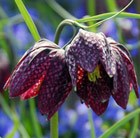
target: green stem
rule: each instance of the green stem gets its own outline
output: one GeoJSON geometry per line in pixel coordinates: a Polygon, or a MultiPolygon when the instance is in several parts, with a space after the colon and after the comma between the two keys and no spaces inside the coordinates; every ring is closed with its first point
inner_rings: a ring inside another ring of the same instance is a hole
{"type": "MultiPolygon", "coordinates": [[[[97,15],[96,14],[96,7],[95,0],[88,0],[87,3],[87,11],[89,16],[97,15]]],[[[96,23],[94,22],[96,21],[90,21],[92,22],[88,22],[89,27],[90,26],[96,23]]],[[[89,31],[93,31],[96,32],[96,27],[94,27],[89,31]]]]}
{"type": "Polygon", "coordinates": [[[129,121],[135,117],[139,114],[140,114],[140,109],[138,109],[136,110],[131,113],[130,113],[127,115],[121,120],[116,123],[112,126],[104,133],[99,137],[101,138],[107,138],[113,134],[118,128],[125,124],[129,121]]]}
{"type": "Polygon", "coordinates": [[[91,110],[88,110],[88,115],[89,121],[91,128],[90,133],[91,131],[91,138],[96,138],[94,126],[93,121],[92,114],[91,110]]]}
{"type": "Polygon", "coordinates": [[[63,20],[58,26],[56,30],[55,37],[54,43],[55,42],[57,45],[59,42],[60,36],[63,29],[66,25],[72,25],[73,24],[73,20],[69,20],[65,19],[67,20],[63,20]]]}
{"type": "Polygon", "coordinates": [[[88,0],[87,3],[87,5],[88,15],[92,16],[95,15],[96,9],[96,7],[95,0],[88,0]]]}
{"type": "MultiPolygon", "coordinates": [[[[51,138],[58,138],[58,112],[56,112],[52,117],[50,121],[51,134],[51,138]]],[[[67,19],[63,21],[58,25],[55,35],[55,40],[54,41],[57,45],[59,42],[60,36],[64,27],[67,25],[73,26],[74,22],[73,20],[67,20],[67,19]]]]}
{"type": "MultiPolygon", "coordinates": [[[[58,131],[58,112],[56,112],[52,117],[50,121],[51,136],[51,138],[58,138],[58,134],[59,136],[58,131]]],[[[71,23],[64,20],[64,21],[61,22],[59,26],[58,26],[56,31],[55,38],[54,42],[57,44],[59,43],[60,36],[63,29],[66,25],[71,25],[71,23]]]]}
{"type": "MultiPolygon", "coordinates": [[[[87,17],[80,19],[74,20],[80,23],[83,23],[92,21],[105,19],[117,14],[119,12],[108,12],[110,13],[105,13],[97,15],[91,17],[87,17]]],[[[130,13],[126,12],[122,12],[120,13],[116,16],[113,18],[133,18],[140,19],[140,14],[130,13]]]]}
{"type": "MultiPolygon", "coordinates": [[[[95,15],[96,15],[96,1],[94,0],[88,0],[87,3],[87,7],[88,15],[92,16],[95,15]]],[[[90,124],[90,128],[91,138],[96,138],[95,130],[94,125],[94,120],[93,119],[91,110],[88,110],[88,119],[90,120],[88,120],[90,124]]],[[[95,21],[92,21],[87,23],[89,24],[87,25],[91,25],[95,23],[95,21]]],[[[97,32],[96,31],[96,27],[95,27],[90,30],[91,31],[97,32]]]]}
{"type": "Polygon", "coordinates": [[[117,7],[116,0],[106,0],[106,3],[108,11],[115,11],[113,10],[117,11],[117,7]]]}
{"type": "MultiPolygon", "coordinates": [[[[66,25],[71,25],[69,26],[75,27],[75,22],[73,20],[69,20],[67,19],[63,21],[58,25],[55,35],[55,40],[54,41],[57,45],[59,42],[60,36],[62,32],[62,31],[66,25]]],[[[56,112],[51,119],[50,123],[51,131],[51,138],[58,138],[58,112],[56,112]]]]}
{"type": "MultiPolygon", "coordinates": [[[[75,36],[76,31],[76,27],[82,28],[86,28],[88,26],[85,26],[81,24],[80,24],[77,22],[73,20],[67,19],[65,20],[63,20],[58,26],[56,30],[55,36],[55,40],[53,41],[57,44],[58,44],[60,37],[62,31],[66,25],[72,26],[74,31],[75,32],[73,36],[75,36]]],[[[72,36],[72,38],[73,38],[73,37],[72,36]]]]}
{"type": "Polygon", "coordinates": [[[58,138],[58,112],[56,112],[53,116],[50,121],[51,134],[51,138],[58,138]]]}
{"type": "Polygon", "coordinates": [[[86,29],[94,28],[95,27],[100,25],[104,22],[117,16],[131,5],[134,0],[131,0],[124,8],[115,14],[103,20],[98,22],[93,25],[87,27],[86,29]]]}
{"type": "Polygon", "coordinates": [[[36,114],[35,107],[35,101],[32,99],[30,99],[29,102],[30,108],[30,112],[32,121],[34,128],[35,135],[39,138],[43,137],[42,136],[42,134],[39,124],[36,114]]]}
{"type": "MultiPolygon", "coordinates": [[[[118,10],[118,6],[117,5],[116,0],[113,0],[109,1],[111,0],[106,0],[106,5],[109,12],[113,12],[114,10],[117,11],[118,10]]],[[[116,26],[118,31],[118,35],[119,41],[120,43],[124,43],[123,38],[122,31],[117,22],[116,18],[115,17],[114,22],[116,26]]]]}

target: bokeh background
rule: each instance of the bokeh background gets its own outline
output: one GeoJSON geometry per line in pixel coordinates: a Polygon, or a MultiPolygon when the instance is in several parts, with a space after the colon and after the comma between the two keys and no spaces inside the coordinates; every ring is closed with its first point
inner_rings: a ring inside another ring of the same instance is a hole
{"type": "MultiPolygon", "coordinates": [[[[0,91],[2,92],[0,95],[0,137],[13,138],[24,138],[28,137],[33,138],[49,138],[50,136],[49,121],[46,120],[46,116],[42,116],[38,111],[36,103],[37,99],[34,100],[22,101],[18,98],[14,99],[9,99],[8,93],[7,91],[3,92],[3,86],[8,77],[14,68],[14,67],[18,61],[28,48],[30,48],[35,42],[20,13],[14,0],[0,0],[0,91]]],[[[59,23],[66,18],[82,18],[85,16],[91,16],[102,13],[121,10],[125,6],[131,1],[129,0],[115,0],[112,6],[109,0],[92,0],[95,4],[94,9],[90,9],[90,0],[23,0],[24,4],[25,4],[28,11],[33,19],[42,38],[46,38],[54,42],[54,37],[55,31],[59,23]],[[68,13],[64,14],[63,10],[62,8],[66,9],[68,13]],[[62,6],[57,8],[56,6],[62,6]]],[[[91,121],[89,121],[89,116],[92,116],[96,134],[96,137],[98,137],[117,121],[121,119],[127,114],[133,111],[139,107],[140,101],[136,99],[134,92],[130,94],[129,102],[126,111],[117,106],[113,99],[110,100],[109,106],[105,113],[101,117],[98,116],[83,104],[81,104],[80,99],[73,93],[70,95],[59,111],[59,128],[60,138],[91,138],[91,121]]],[[[103,32],[107,36],[111,37],[117,41],[124,44],[129,50],[132,56],[134,63],[138,79],[140,85],[140,21],[136,19],[122,18],[116,18],[107,21],[103,23],[103,24],[96,28],[96,32],[103,32]]],[[[110,138],[128,138],[131,130],[131,126],[133,125],[133,121],[130,121],[116,131],[110,138]]],[[[60,39],[59,45],[62,46],[66,44],[68,40],[72,37],[72,30],[70,27],[66,27],[63,32],[60,39]]],[[[134,2],[124,11],[134,13],[140,13],[140,0],[134,0],[134,2]]],[[[140,138],[140,129],[137,132],[137,137],[140,138]]]]}

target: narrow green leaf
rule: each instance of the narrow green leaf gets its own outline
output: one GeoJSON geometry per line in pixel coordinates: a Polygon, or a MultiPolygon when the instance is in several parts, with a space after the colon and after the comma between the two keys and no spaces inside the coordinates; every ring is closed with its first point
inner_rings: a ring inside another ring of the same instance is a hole
{"type": "Polygon", "coordinates": [[[75,20],[76,18],[67,11],[60,5],[54,0],[45,0],[48,5],[59,15],[63,18],[66,19],[71,19],[75,20]]]}
{"type": "Polygon", "coordinates": [[[139,116],[137,114],[134,119],[133,126],[132,125],[132,130],[131,130],[129,138],[136,138],[137,131],[139,123],[139,116]]]}
{"type": "Polygon", "coordinates": [[[15,113],[13,115],[12,113],[13,121],[14,125],[13,128],[10,133],[9,133],[4,137],[7,138],[13,138],[18,129],[19,125],[19,121],[15,113]]]}
{"type": "Polygon", "coordinates": [[[19,9],[19,10],[21,13],[24,19],[24,20],[26,23],[32,35],[36,42],[37,41],[40,39],[40,36],[36,27],[32,19],[27,10],[22,1],[23,0],[15,0],[16,3],[19,9]]]}
{"type": "MultiPolygon", "coordinates": [[[[22,0],[15,0],[16,3],[23,17],[26,24],[27,24],[28,28],[30,31],[32,35],[36,42],[37,41],[40,39],[40,36],[36,27],[32,19],[23,3],[22,0]]],[[[36,137],[42,137],[41,129],[39,125],[38,120],[35,113],[36,113],[35,110],[35,103],[33,99],[30,99],[29,103],[30,105],[30,111],[32,119],[32,123],[34,124],[33,126],[35,130],[35,133],[36,137]]]]}
{"type": "Polygon", "coordinates": [[[109,138],[109,136],[110,136],[114,133],[115,133],[116,130],[122,126],[135,117],[139,114],[140,114],[140,109],[138,109],[134,111],[125,116],[122,120],[119,121],[112,126],[104,133],[99,137],[102,138],[109,138]]]}
{"type": "MultiPolygon", "coordinates": [[[[16,113],[12,111],[11,110],[4,98],[3,99],[2,95],[0,95],[0,102],[1,106],[4,111],[13,122],[15,125],[15,123],[18,124],[19,123],[19,119],[16,113]]],[[[30,138],[30,137],[24,127],[21,123],[20,121],[20,127],[18,129],[21,134],[24,135],[25,138],[30,138]]]]}
{"type": "Polygon", "coordinates": [[[20,131],[21,137],[22,138],[30,138],[30,137],[27,132],[23,125],[20,123],[19,126],[18,130],[20,131]]]}

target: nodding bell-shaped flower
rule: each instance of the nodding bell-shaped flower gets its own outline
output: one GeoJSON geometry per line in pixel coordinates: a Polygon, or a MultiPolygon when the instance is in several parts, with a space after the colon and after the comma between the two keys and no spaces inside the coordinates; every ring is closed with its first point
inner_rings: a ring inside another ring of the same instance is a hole
{"type": "Polygon", "coordinates": [[[94,33],[85,31],[80,29],[79,33],[76,36],[71,43],[67,46],[66,50],[60,48],[55,44],[45,39],[43,39],[38,42],[31,48],[26,52],[17,65],[14,70],[12,74],[5,85],[5,88],[9,88],[10,92],[10,97],[15,97],[20,96],[22,100],[38,96],[38,106],[41,113],[47,115],[49,120],[53,115],[63,103],[71,91],[73,86],[77,94],[86,105],[91,107],[98,115],[102,114],[107,108],[110,96],[113,96],[118,105],[125,109],[127,105],[130,92],[133,86],[137,97],[139,97],[137,80],[132,60],[128,52],[123,45],[116,42],[110,38],[106,38],[103,33],[94,33]]]}
{"type": "Polygon", "coordinates": [[[65,60],[64,54],[64,50],[59,48],[56,44],[45,39],[42,39],[26,52],[15,68],[11,76],[7,82],[5,86],[5,88],[9,88],[10,93],[10,97],[15,97],[20,96],[22,100],[23,99],[27,99],[38,95],[38,105],[39,109],[42,114],[47,114],[49,120],[51,117],[58,109],[65,100],[72,88],[71,81],[67,66],[65,60]]]}
{"type": "Polygon", "coordinates": [[[118,105],[125,109],[127,105],[130,91],[131,91],[132,87],[134,88],[137,98],[139,98],[137,80],[132,60],[128,52],[124,46],[116,42],[110,38],[106,38],[103,33],[94,33],[90,32],[80,29],[78,33],[71,43],[67,46],[65,56],[66,54],[66,61],[69,68],[69,72],[72,80],[72,84],[74,87],[77,94],[86,105],[91,107],[95,113],[99,115],[103,113],[107,108],[110,96],[112,96],[118,105]]]}

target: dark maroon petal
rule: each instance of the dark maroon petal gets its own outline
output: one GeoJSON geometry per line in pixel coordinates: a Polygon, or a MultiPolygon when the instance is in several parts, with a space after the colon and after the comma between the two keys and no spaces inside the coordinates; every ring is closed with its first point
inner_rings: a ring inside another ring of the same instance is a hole
{"type": "Polygon", "coordinates": [[[96,34],[87,32],[83,30],[80,29],[79,33],[78,33],[69,46],[67,46],[66,53],[66,61],[68,65],[70,74],[72,79],[72,82],[73,86],[76,86],[77,76],[77,66],[79,65],[85,70],[89,72],[92,72],[95,68],[97,65],[99,61],[98,52],[96,46],[97,39],[96,38],[96,34]]]}
{"type": "Polygon", "coordinates": [[[132,60],[131,56],[129,52],[124,45],[121,44],[117,42],[111,38],[107,38],[108,43],[112,46],[116,48],[120,48],[118,50],[122,51],[123,52],[127,55],[130,60],[132,60]]]}
{"type": "Polygon", "coordinates": [[[76,90],[77,88],[76,92],[77,94],[81,99],[82,100],[87,101],[88,100],[87,85],[89,81],[88,80],[87,76],[87,72],[85,71],[80,67],[78,67],[77,74],[78,77],[77,78],[76,90]]]}
{"type": "Polygon", "coordinates": [[[43,82],[46,75],[46,72],[44,72],[40,79],[38,79],[37,83],[36,83],[30,88],[25,92],[24,93],[20,95],[20,98],[23,100],[31,98],[37,96],[40,90],[40,88],[42,84],[42,82],[43,82]]]}
{"type": "Polygon", "coordinates": [[[101,79],[100,82],[97,82],[93,85],[90,83],[87,89],[88,97],[87,101],[85,101],[86,105],[90,105],[90,106],[94,111],[97,115],[100,115],[105,112],[106,108],[107,108],[109,99],[111,94],[110,88],[107,85],[105,81],[105,80],[101,82],[101,79]],[[103,82],[105,83],[102,83],[103,82]]]}
{"type": "Polygon", "coordinates": [[[87,75],[87,72],[83,71],[80,67],[78,71],[78,75],[77,88],[77,94],[86,105],[91,107],[96,113],[96,114],[100,115],[101,114],[106,110],[111,93],[112,85],[111,81],[112,81],[106,73],[102,66],[100,66],[101,70],[101,78],[99,78],[95,81],[97,82],[90,82],[87,75]]]}
{"type": "Polygon", "coordinates": [[[12,74],[7,81],[4,87],[5,90],[6,88],[10,87],[11,80],[12,80],[15,75],[18,69],[19,70],[21,68],[24,68],[24,69],[25,71],[27,67],[28,69],[28,65],[30,65],[30,64],[35,57],[43,51],[46,50],[46,54],[50,52],[50,51],[54,49],[58,49],[59,47],[54,43],[46,39],[41,39],[41,40],[35,43],[35,45],[28,50],[27,51],[20,60],[16,66],[12,74]],[[22,67],[23,65],[23,63],[24,63],[24,66],[25,67],[22,67]],[[26,62],[25,64],[24,61],[25,62],[26,62]]]}
{"type": "MultiPolygon", "coordinates": [[[[91,107],[94,112],[98,115],[100,115],[104,113],[108,106],[109,100],[102,102],[97,101],[99,102],[95,101],[91,101],[90,104],[91,107]]],[[[91,98],[91,100],[92,100],[92,99],[91,98]]]]}
{"type": "Polygon", "coordinates": [[[50,52],[54,51],[55,54],[56,52],[55,50],[59,48],[53,43],[46,40],[41,40],[35,44],[31,49],[26,52],[17,65],[13,73],[7,82],[6,87],[9,87],[10,91],[10,96],[13,97],[20,96],[18,95],[22,94],[27,91],[30,91],[30,88],[33,88],[35,84],[37,84],[39,79],[41,78],[45,71],[46,72],[47,72],[51,57],[49,55],[50,52]]]}
{"type": "Polygon", "coordinates": [[[70,45],[68,47],[67,45],[67,50],[65,52],[67,64],[69,68],[69,72],[71,77],[73,86],[76,86],[77,74],[77,67],[75,58],[71,51],[72,50],[68,50],[70,45]]]}
{"type": "Polygon", "coordinates": [[[120,53],[122,57],[127,70],[129,79],[129,84],[131,88],[131,85],[133,85],[137,98],[139,98],[138,88],[138,84],[136,75],[133,63],[131,59],[131,57],[128,51],[125,50],[125,53],[123,48],[123,52],[120,48],[121,47],[114,46],[114,48],[118,50],[120,53]]]}
{"type": "Polygon", "coordinates": [[[43,52],[39,54],[30,62],[30,61],[32,57],[30,56],[27,57],[19,66],[14,72],[10,81],[10,96],[13,97],[19,96],[21,94],[25,92],[35,84],[36,84],[43,74],[45,72],[48,70],[48,67],[50,63],[50,58],[46,52],[44,50],[43,52]]]}
{"type": "Polygon", "coordinates": [[[41,52],[47,49],[51,50],[54,49],[59,49],[59,47],[54,43],[46,39],[40,39],[39,41],[35,43],[35,45],[28,50],[27,51],[23,56],[19,62],[18,64],[24,60],[29,54],[30,54],[34,55],[32,56],[33,58],[41,52]]]}
{"type": "Polygon", "coordinates": [[[107,41],[105,36],[101,33],[96,34],[91,32],[85,31],[81,29],[80,29],[78,33],[66,50],[66,60],[69,67],[69,70],[72,80],[74,86],[76,82],[77,77],[76,79],[77,66],[79,65],[82,68],[88,72],[93,72],[98,63],[101,62],[101,63],[104,67],[108,75],[111,77],[115,74],[116,70],[116,65],[115,60],[112,55],[110,46],[107,41]]]}
{"type": "MultiPolygon", "coordinates": [[[[38,105],[39,109],[42,114],[46,114],[48,117],[49,120],[53,115],[63,103],[70,92],[72,88],[71,81],[68,71],[68,69],[64,60],[64,57],[62,57],[62,52],[60,53],[59,54],[57,50],[57,52],[54,56],[53,54],[52,57],[50,61],[50,65],[46,76],[44,81],[40,89],[40,91],[38,97],[38,105]]],[[[50,55],[51,57],[51,54],[50,55]]]]}
{"type": "Polygon", "coordinates": [[[69,65],[69,60],[71,57],[71,55],[73,55],[77,64],[78,64],[85,70],[89,72],[92,72],[95,68],[99,60],[98,55],[98,53],[96,45],[97,40],[96,35],[95,33],[88,32],[81,29],[80,29],[78,34],[76,36],[71,43],[69,47],[68,52],[66,55],[66,58],[69,65]]]}
{"type": "Polygon", "coordinates": [[[99,58],[101,63],[104,67],[107,73],[110,77],[114,77],[113,76],[116,72],[116,63],[114,58],[113,55],[111,47],[107,40],[107,39],[103,33],[99,33],[97,34],[98,38],[97,36],[98,40],[96,46],[98,48],[99,58]]]}
{"type": "Polygon", "coordinates": [[[130,61],[131,60],[132,62],[132,58],[129,52],[126,48],[124,48],[126,47],[121,44],[117,43],[116,46],[118,49],[120,51],[124,53],[126,54],[124,55],[127,55],[130,61]]]}
{"type": "Polygon", "coordinates": [[[115,74],[113,79],[115,80],[113,81],[114,89],[112,92],[112,95],[115,100],[119,106],[120,105],[123,108],[125,109],[127,105],[129,96],[130,88],[129,84],[129,80],[128,75],[129,75],[127,71],[127,67],[126,67],[122,57],[119,52],[119,51],[116,50],[116,49],[112,49],[114,50],[114,57],[116,54],[116,62],[117,70],[116,74],[115,74]]]}

